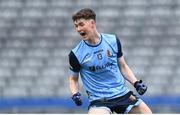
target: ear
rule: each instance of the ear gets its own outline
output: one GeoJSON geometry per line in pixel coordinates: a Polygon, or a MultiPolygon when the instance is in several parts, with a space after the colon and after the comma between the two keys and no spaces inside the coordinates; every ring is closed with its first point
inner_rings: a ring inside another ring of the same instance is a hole
{"type": "Polygon", "coordinates": [[[92,26],[93,29],[96,25],[96,22],[93,20],[90,21],[90,22],[92,26]]]}

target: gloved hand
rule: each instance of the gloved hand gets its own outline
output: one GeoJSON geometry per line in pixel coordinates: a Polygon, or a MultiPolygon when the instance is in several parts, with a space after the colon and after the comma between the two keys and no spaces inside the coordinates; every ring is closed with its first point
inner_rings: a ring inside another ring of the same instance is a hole
{"type": "Polygon", "coordinates": [[[76,93],[71,97],[73,101],[74,101],[77,106],[81,106],[82,105],[81,94],[78,92],[76,93]]]}
{"type": "Polygon", "coordinates": [[[147,90],[147,86],[142,83],[142,80],[138,81],[137,80],[134,84],[134,88],[135,87],[137,92],[141,95],[143,95],[147,90]]]}

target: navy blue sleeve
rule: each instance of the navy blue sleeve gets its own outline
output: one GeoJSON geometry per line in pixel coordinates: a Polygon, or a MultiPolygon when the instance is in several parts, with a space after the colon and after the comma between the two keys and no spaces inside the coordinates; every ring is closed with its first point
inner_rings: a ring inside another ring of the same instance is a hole
{"type": "Polygon", "coordinates": [[[69,65],[70,70],[74,71],[75,72],[79,72],[81,67],[77,58],[73,52],[71,51],[68,56],[69,56],[69,61],[70,67],[69,65]]]}
{"type": "Polygon", "coordinates": [[[116,35],[116,39],[118,50],[117,57],[119,58],[123,55],[122,50],[121,44],[119,39],[116,35]]]}

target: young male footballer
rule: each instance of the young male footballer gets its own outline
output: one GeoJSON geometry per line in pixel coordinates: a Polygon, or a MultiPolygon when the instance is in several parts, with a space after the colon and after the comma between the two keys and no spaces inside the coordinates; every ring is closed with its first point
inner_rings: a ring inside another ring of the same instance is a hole
{"type": "Polygon", "coordinates": [[[70,90],[72,94],[72,99],[75,103],[78,106],[82,105],[81,95],[78,88],[78,78],[80,74],[84,88],[85,87],[88,97],[90,103],[88,113],[91,114],[110,114],[114,112],[119,114],[126,113],[150,114],[152,113],[150,109],[144,102],[125,86],[125,80],[129,81],[135,88],[140,95],[143,95],[147,89],[147,85],[143,84],[142,80],[138,80],[135,76],[132,71],[126,63],[124,57],[121,47],[121,43],[117,36],[112,34],[106,34],[98,32],[96,26],[96,15],[93,9],[85,8],[80,10],[71,17],[75,26],[76,31],[80,34],[82,40],[80,42],[69,54],[69,61],[71,73],[69,77],[69,82],[70,90]]]}

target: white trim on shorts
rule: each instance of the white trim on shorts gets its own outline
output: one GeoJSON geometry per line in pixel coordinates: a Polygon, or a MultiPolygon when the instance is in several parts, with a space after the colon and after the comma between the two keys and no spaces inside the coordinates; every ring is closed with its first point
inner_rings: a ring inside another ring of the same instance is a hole
{"type": "Polygon", "coordinates": [[[112,111],[110,110],[111,109],[105,106],[101,106],[99,107],[95,106],[91,106],[89,110],[90,112],[90,109],[97,108],[105,109],[106,110],[111,114],[112,114],[112,111]]]}
{"type": "Polygon", "coordinates": [[[139,104],[144,101],[140,100],[142,99],[138,99],[138,100],[134,105],[130,105],[127,107],[125,113],[124,111],[125,114],[129,113],[131,109],[135,106],[141,105],[139,104]]]}

